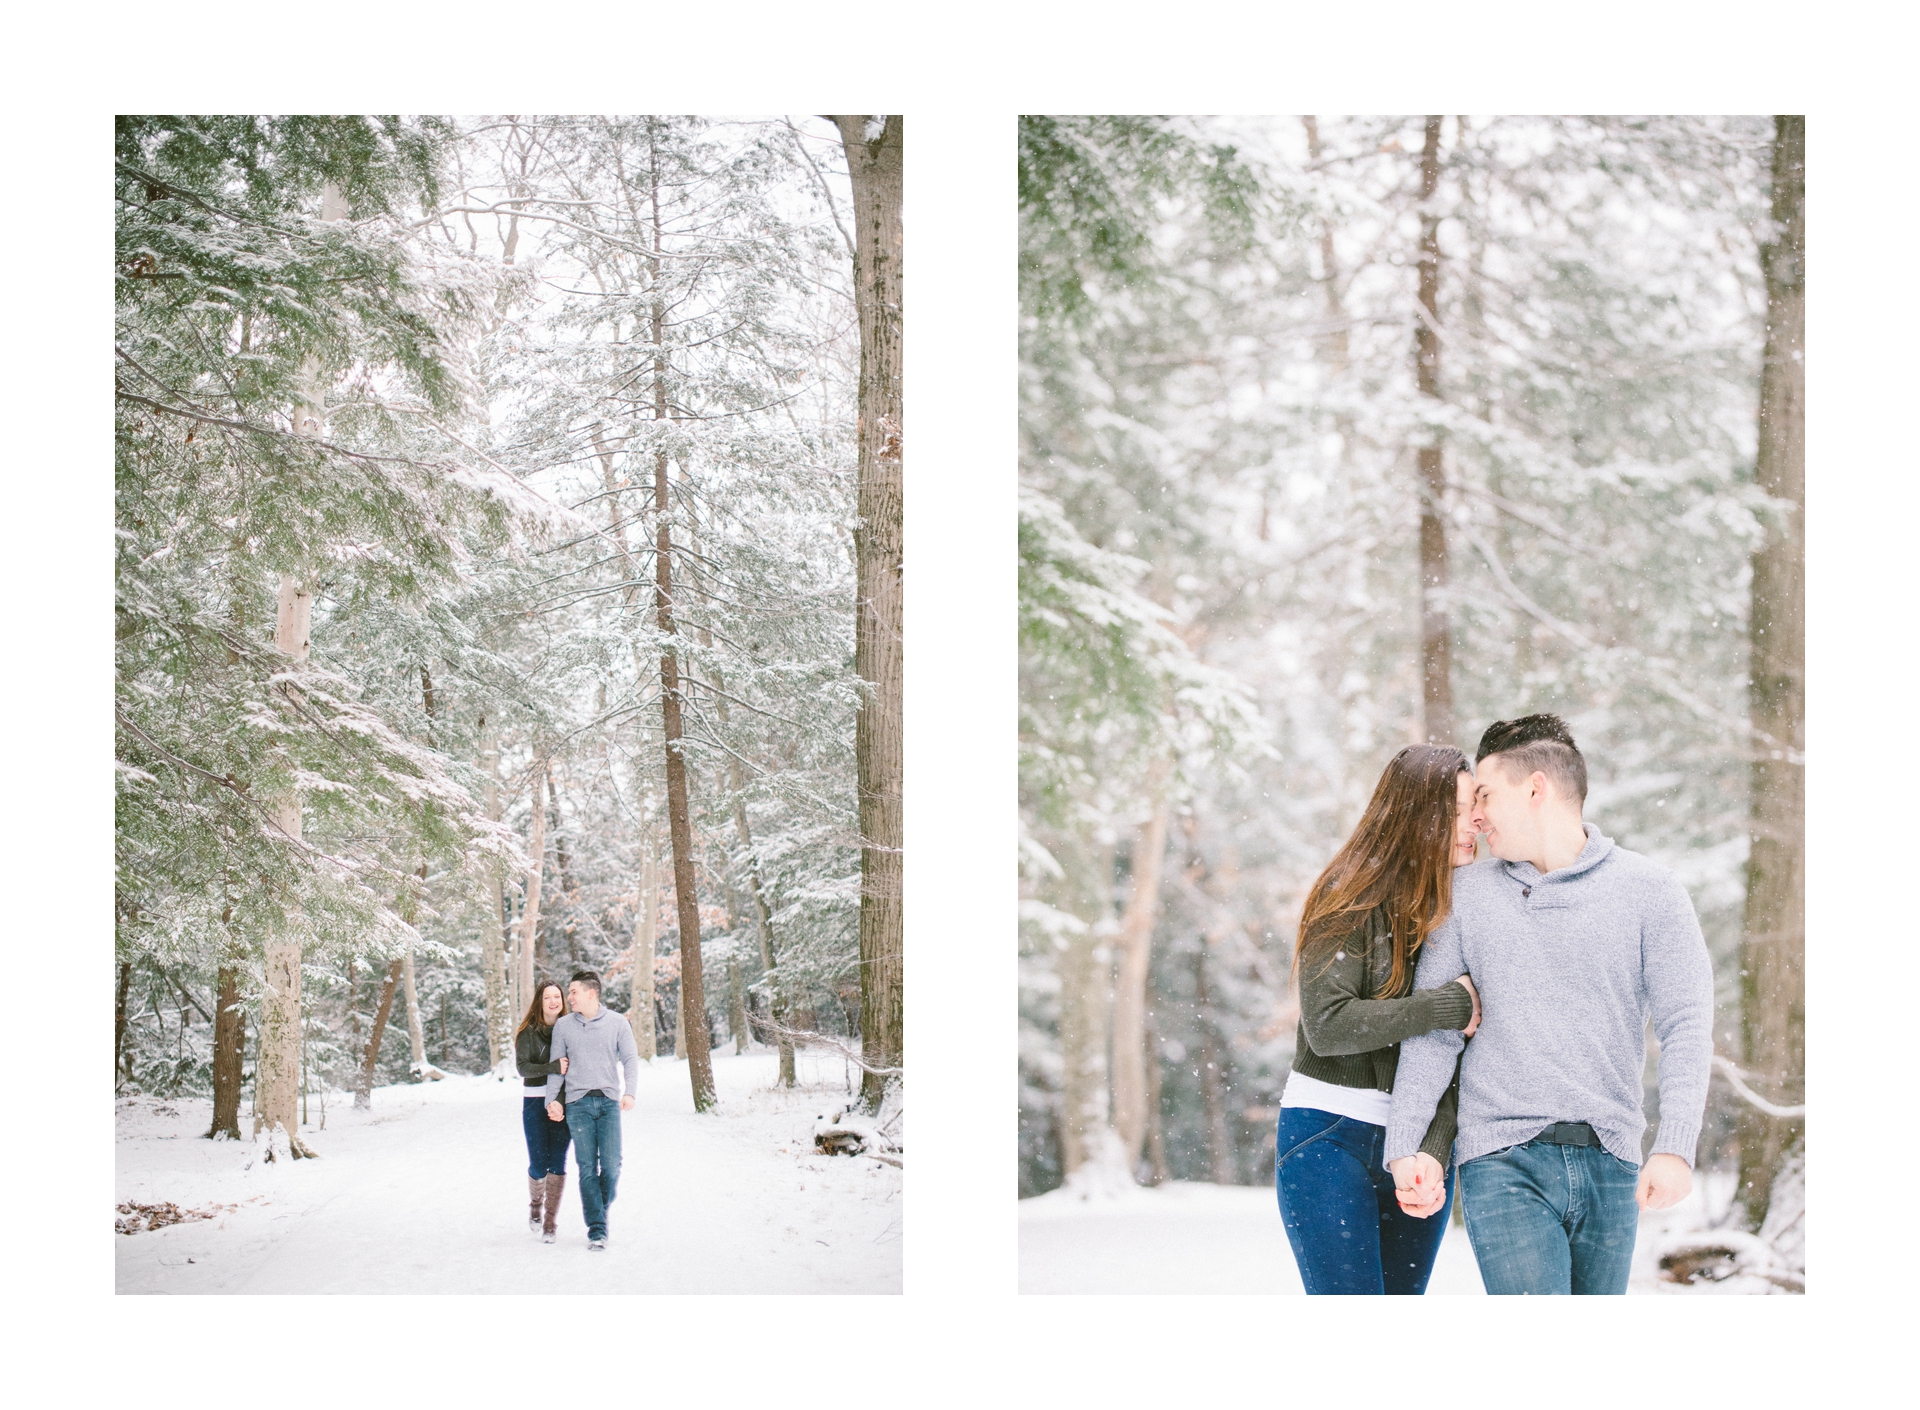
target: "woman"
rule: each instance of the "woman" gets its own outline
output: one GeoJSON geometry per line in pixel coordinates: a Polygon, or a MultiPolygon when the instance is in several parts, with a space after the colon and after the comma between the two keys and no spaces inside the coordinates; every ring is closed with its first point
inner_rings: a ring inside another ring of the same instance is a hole
{"type": "Polygon", "coordinates": [[[566,1010],[561,986],[551,980],[540,983],[515,1036],[516,1062],[523,1081],[523,1125],[529,1156],[529,1228],[549,1244],[556,1241],[556,1220],[566,1182],[565,1163],[570,1138],[567,1124],[549,1119],[544,1096],[547,1077],[564,1073],[564,1065],[550,1060],[553,1025],[566,1010]]]}
{"type": "MultiPolygon", "coordinates": [[[[1308,892],[1294,956],[1302,1016],[1277,1128],[1276,1183],[1279,1206],[1307,1294],[1423,1294],[1454,1198],[1451,1171],[1445,1176],[1445,1204],[1435,1218],[1404,1213],[1382,1159],[1386,1124],[1401,1040],[1435,1029],[1476,1030],[1480,1015],[1478,995],[1467,975],[1432,989],[1413,989],[1417,953],[1450,910],[1452,869],[1474,860],[1473,778],[1467,756],[1452,748],[1412,744],[1391,759],[1355,831],[1308,892]]],[[[1455,1132],[1456,1084],[1444,1095],[1421,1148],[1447,1170],[1455,1132]]]]}

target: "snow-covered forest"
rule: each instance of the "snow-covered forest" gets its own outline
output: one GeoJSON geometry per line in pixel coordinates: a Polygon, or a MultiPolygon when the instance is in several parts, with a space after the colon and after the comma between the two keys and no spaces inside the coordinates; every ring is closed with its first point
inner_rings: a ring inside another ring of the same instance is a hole
{"type": "MultiPolygon", "coordinates": [[[[1647,1276],[1763,1292],[1800,1287],[1803,1068],[1800,607],[1802,199],[1800,119],[1367,117],[1194,118],[1030,117],[1021,119],[1021,912],[1020,1195],[1111,1190],[1125,1203],[1169,1182],[1267,1186],[1271,1232],[1274,1124],[1298,1020],[1288,977],[1299,905],[1401,744],[1433,739],[1468,751],[1492,720],[1551,710],[1570,721],[1592,770],[1587,815],[1612,838],[1669,866],[1690,890],[1716,967],[1716,1061],[1690,1229],[1662,1229],[1674,1260],[1647,1276]]],[[[1074,1280],[1023,1265],[1023,1286],[1068,1287],[1074,1280]]]]}
{"type": "Polygon", "coordinates": [[[646,1059],[671,1070],[689,1111],[714,1104],[713,1053],[767,1053],[769,1084],[821,1082],[868,1108],[899,1100],[898,254],[890,297],[871,298],[874,165],[891,163],[891,230],[898,245],[899,118],[490,117],[121,117],[116,130],[116,1085],[123,1097],[210,1103],[207,1133],[324,1157],[326,1108],[367,1108],[395,1084],[512,1075],[512,1034],[541,979],[594,968],[646,1059]],[[874,412],[862,387],[866,370],[894,400],[874,412]],[[890,552],[881,590],[862,564],[890,552]]]}

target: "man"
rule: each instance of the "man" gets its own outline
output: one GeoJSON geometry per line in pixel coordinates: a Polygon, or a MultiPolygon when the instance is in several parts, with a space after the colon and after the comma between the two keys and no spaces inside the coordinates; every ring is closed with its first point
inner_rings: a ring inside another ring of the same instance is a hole
{"type": "Polygon", "coordinates": [[[604,1251],[607,1243],[607,1208],[614,1200],[621,1163],[621,1113],[633,1108],[640,1061],[627,1019],[600,1006],[601,980],[595,971],[574,973],[568,987],[568,1002],[573,1011],[554,1024],[550,1057],[560,1070],[548,1077],[545,1091],[549,1119],[566,1122],[575,1152],[582,1207],[591,1251],[604,1251]],[[564,1080],[567,1100],[564,1109],[557,1099],[564,1080]],[[619,1088],[622,1067],[624,1071],[624,1093],[619,1088]]]}
{"type": "MultiPolygon", "coordinates": [[[[1665,1209],[1686,1196],[1703,1114],[1712,1054],[1713,978],[1698,920],[1684,887],[1662,866],[1616,845],[1583,819],[1586,764],[1564,722],[1548,714],[1491,725],[1478,748],[1475,822],[1494,856],[1454,873],[1453,912],[1422,948],[1416,984],[1431,988],[1466,970],[1479,989],[1485,1017],[1459,1063],[1457,1182],[1471,1241],[1489,1294],[1621,1294],[1626,1290],[1640,1209],[1665,1209]],[[1660,1122],[1651,1153],[1640,1165],[1645,1028],[1650,1015],[1659,1041],[1660,1122]]],[[[1383,1151],[1405,1209],[1426,1216],[1440,1209],[1442,1167],[1418,1148],[1465,1041],[1457,1030],[1437,1030],[1403,1042],[1383,1151]]]]}

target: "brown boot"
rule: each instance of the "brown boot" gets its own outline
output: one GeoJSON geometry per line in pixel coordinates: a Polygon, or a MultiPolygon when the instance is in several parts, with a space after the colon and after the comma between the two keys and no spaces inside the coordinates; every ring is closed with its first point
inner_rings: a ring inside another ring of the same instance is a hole
{"type": "Polygon", "coordinates": [[[543,1198],[547,1187],[544,1178],[529,1177],[529,1187],[530,1203],[528,1224],[531,1232],[540,1233],[542,1228],[543,1198]]]}
{"type": "Polygon", "coordinates": [[[546,1208],[542,1234],[544,1242],[551,1243],[556,1241],[556,1223],[557,1213],[566,1184],[566,1177],[564,1173],[546,1175],[545,1180],[546,1208]]]}

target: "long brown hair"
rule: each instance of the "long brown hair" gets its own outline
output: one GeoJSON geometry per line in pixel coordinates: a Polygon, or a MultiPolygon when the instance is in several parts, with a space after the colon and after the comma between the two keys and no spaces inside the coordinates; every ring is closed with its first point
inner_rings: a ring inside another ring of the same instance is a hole
{"type": "Polygon", "coordinates": [[[548,979],[539,982],[534,986],[533,997],[526,1015],[515,1030],[516,1037],[530,1026],[547,1027],[543,1020],[542,1005],[545,988],[552,987],[559,991],[562,998],[562,1017],[566,1011],[566,991],[556,980],[548,979]]]}
{"type": "Polygon", "coordinates": [[[1394,996],[1411,987],[1413,961],[1428,934],[1444,920],[1451,907],[1453,835],[1457,819],[1457,774],[1471,771],[1466,755],[1451,747],[1418,744],[1404,747],[1388,763],[1354,832],[1309,889],[1301,917],[1293,967],[1296,979],[1303,963],[1328,955],[1376,907],[1385,902],[1391,926],[1392,965],[1382,996],[1394,996]]]}

